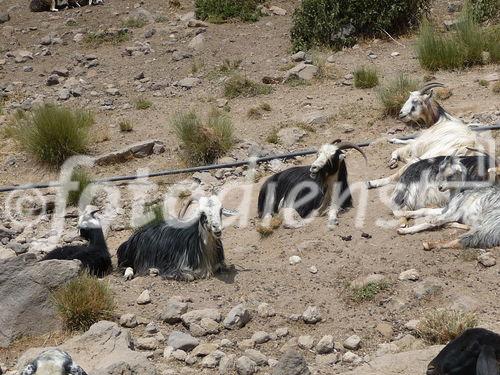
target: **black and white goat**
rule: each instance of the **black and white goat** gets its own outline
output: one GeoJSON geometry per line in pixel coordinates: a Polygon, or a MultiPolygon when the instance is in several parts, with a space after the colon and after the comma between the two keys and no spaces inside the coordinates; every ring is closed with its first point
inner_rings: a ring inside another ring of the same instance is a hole
{"type": "Polygon", "coordinates": [[[56,259],[65,260],[77,259],[81,261],[84,268],[86,268],[90,274],[98,277],[102,277],[112,272],[112,263],[110,254],[106,242],[100,221],[94,215],[99,210],[91,211],[87,208],[80,218],[78,225],[81,237],[89,241],[87,245],[70,245],[57,248],[49,252],[42,260],[56,259]]]}
{"type": "MultiPolygon", "coordinates": [[[[411,92],[409,98],[400,111],[399,118],[406,122],[412,121],[416,122],[423,121],[430,126],[414,139],[404,140],[392,139],[391,143],[406,144],[392,152],[389,164],[390,168],[396,168],[399,160],[410,164],[419,160],[455,154],[461,156],[478,155],[486,150],[486,142],[466,124],[459,119],[454,117],[444,110],[432,97],[432,88],[444,86],[439,83],[430,83],[418,91],[411,92]]],[[[375,188],[394,183],[400,178],[406,167],[403,167],[400,171],[388,177],[367,182],[369,188],[375,188]]]]}
{"type": "Polygon", "coordinates": [[[443,208],[424,208],[413,211],[399,211],[396,216],[411,218],[423,218],[422,223],[406,228],[397,229],[399,234],[411,234],[447,225],[456,226],[470,230],[455,240],[446,242],[424,242],[424,249],[428,250],[432,249],[474,247],[490,248],[500,245],[500,186],[492,185],[488,182],[468,182],[464,180],[468,172],[458,158],[449,156],[440,165],[438,176],[440,190],[450,190],[450,202],[443,208]]]}
{"type": "Polygon", "coordinates": [[[356,145],[348,142],[337,140],[329,144],[325,144],[319,149],[316,160],[309,166],[303,166],[293,167],[278,173],[267,179],[260,189],[258,200],[258,214],[261,219],[278,212],[282,208],[294,208],[303,219],[314,213],[321,215],[329,212],[328,225],[332,226],[338,223],[337,215],[339,210],[352,207],[352,199],[348,181],[348,175],[344,150],[352,148],[360,152],[367,161],[365,153],[356,145]]]}
{"type": "Polygon", "coordinates": [[[500,335],[488,330],[479,328],[473,328],[465,331],[458,337],[446,345],[434,359],[429,364],[427,370],[426,375],[500,375],[500,335]]]}
{"type": "Polygon", "coordinates": [[[118,267],[126,268],[125,277],[130,279],[134,274],[143,275],[147,274],[150,268],[157,268],[162,277],[180,280],[190,281],[194,279],[209,277],[226,268],[225,263],[223,245],[221,240],[222,228],[222,215],[231,216],[235,213],[224,208],[217,196],[203,197],[198,200],[199,205],[197,215],[189,221],[182,221],[178,219],[169,219],[163,222],[154,222],[143,227],[136,232],[117,249],[118,267]]]}
{"type": "MultiPolygon", "coordinates": [[[[420,160],[408,166],[403,172],[396,185],[391,197],[391,202],[393,211],[406,210],[415,210],[427,207],[443,207],[448,203],[450,196],[449,191],[443,191],[439,189],[439,184],[438,175],[440,171],[440,167],[447,157],[445,156],[439,156],[434,158],[420,160]]],[[[464,180],[469,182],[486,181],[492,176],[490,170],[496,166],[495,159],[488,156],[463,156],[456,158],[456,162],[462,164],[465,175],[463,176],[464,180]]]]}
{"type": "Polygon", "coordinates": [[[43,352],[22,371],[21,375],[88,375],[79,365],[74,362],[69,354],[58,349],[50,349],[43,352]]]}

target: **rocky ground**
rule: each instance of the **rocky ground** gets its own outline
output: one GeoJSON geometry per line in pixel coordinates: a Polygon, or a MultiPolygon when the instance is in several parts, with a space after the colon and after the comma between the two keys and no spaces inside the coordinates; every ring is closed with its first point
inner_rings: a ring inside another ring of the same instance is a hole
{"type": "MultiPolygon", "coordinates": [[[[125,282],[119,273],[106,277],[117,299],[116,323],[101,322],[80,336],[67,333],[45,334],[55,321],[49,306],[39,308],[47,313],[47,324],[34,324],[33,306],[41,306],[47,288],[63,281],[67,275],[39,280],[34,258],[46,250],[53,235],[50,225],[55,216],[48,212],[34,227],[17,224],[1,211],[0,240],[0,295],[12,296],[16,290],[33,291],[0,313],[2,343],[10,346],[0,350],[0,367],[11,370],[37,352],[33,348],[60,345],[97,374],[154,374],[235,373],[307,374],[306,364],[314,374],[420,374],[439,348],[429,347],[414,334],[415,323],[427,310],[444,307],[476,312],[480,325],[500,332],[498,249],[423,252],[422,240],[452,239],[461,232],[455,228],[403,237],[397,235],[382,192],[370,191],[363,224],[353,225],[359,212],[359,193],[355,193],[355,208],[340,216],[340,226],[328,232],[325,217],[299,229],[279,229],[265,239],[256,231],[255,208],[250,212],[250,222],[229,224],[223,236],[228,264],[235,265],[235,272],[211,279],[185,283],[161,280],[153,275],[125,282]],[[361,286],[374,278],[388,286],[371,301],[357,302],[352,299],[351,282],[361,286]],[[6,337],[19,330],[31,336],[13,343],[6,337]],[[31,275],[17,290],[17,279],[27,272],[31,275]]],[[[337,52],[322,50],[292,57],[289,38],[292,13],[297,1],[274,1],[275,8],[255,23],[206,24],[193,18],[193,2],[181,0],[181,8],[171,7],[167,1],[106,0],[105,5],[47,13],[29,13],[26,4],[6,0],[0,4],[0,96],[5,97],[4,114],[0,114],[0,131],[16,108],[29,109],[45,100],[90,109],[97,115],[89,155],[102,157],[92,171],[96,178],[130,174],[147,167],[150,171],[184,167],[184,159],[169,121],[176,112],[192,109],[204,115],[212,105],[228,110],[239,142],[222,162],[316,147],[335,138],[352,141],[379,140],[365,149],[369,157],[368,168],[357,153],[348,153],[350,181],[359,182],[389,174],[386,163],[393,148],[384,139],[416,131],[384,115],[375,89],[358,90],[352,86],[352,69],[362,65],[375,67],[383,84],[402,72],[420,81],[430,73],[420,69],[414,48],[414,34],[394,40],[365,39],[353,48],[337,52]],[[293,67],[309,82],[305,85],[273,84],[273,93],[252,98],[224,99],[223,84],[228,77],[219,70],[225,60],[240,61],[238,72],[260,83],[264,77],[281,78],[293,67]],[[97,32],[119,33],[126,19],[144,18],[145,26],[129,29],[130,40],[95,47],[84,42],[87,34],[97,32]],[[249,119],[246,112],[264,102],[271,106],[259,119],[249,119]],[[128,119],[133,125],[133,132],[120,132],[118,123],[128,119]],[[152,106],[141,111],[135,107],[138,99],[151,100],[152,106]],[[317,66],[320,74],[313,78],[314,68],[301,66],[305,58],[317,66]],[[280,144],[267,143],[268,137],[277,128],[280,144]],[[123,152],[140,142],[144,147],[123,152]]],[[[470,122],[496,123],[500,115],[498,95],[478,80],[498,80],[498,66],[487,65],[459,72],[436,72],[434,78],[447,85],[453,94],[441,103],[448,111],[470,122]]],[[[1,138],[0,143],[0,186],[58,179],[58,171],[39,164],[10,140],[1,138]]],[[[249,181],[254,208],[262,178],[255,184],[244,167],[235,169],[154,179],[160,189],[150,195],[153,202],[175,184],[207,191],[249,181]]],[[[129,225],[133,201],[129,187],[121,186],[121,209],[116,211],[106,236],[112,253],[133,232],[129,225]]],[[[76,226],[77,211],[73,209],[64,216],[65,230],[60,243],[78,242],[76,226]]],[[[432,15],[439,23],[456,18],[454,8],[439,0],[434,5],[432,15]]],[[[285,163],[278,161],[257,168],[257,178],[294,164],[307,163],[310,159],[301,158],[285,163]]],[[[240,190],[225,198],[224,206],[237,208],[243,195],[240,190]]],[[[48,275],[58,274],[58,262],[44,271],[48,275]]],[[[46,190],[43,197],[53,202],[54,191],[46,190]]],[[[500,134],[492,134],[500,145],[500,134]]]]}

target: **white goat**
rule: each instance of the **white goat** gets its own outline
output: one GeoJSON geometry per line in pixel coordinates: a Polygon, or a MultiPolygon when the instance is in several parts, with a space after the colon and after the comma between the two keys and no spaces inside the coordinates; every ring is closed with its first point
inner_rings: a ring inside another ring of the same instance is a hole
{"type": "MultiPolygon", "coordinates": [[[[477,155],[486,150],[486,141],[459,119],[454,117],[444,110],[432,97],[432,88],[444,86],[439,83],[429,83],[420,90],[411,92],[409,98],[403,106],[398,117],[405,122],[413,121],[417,122],[422,121],[430,127],[422,132],[417,138],[410,140],[403,140],[392,139],[391,143],[406,144],[392,153],[389,163],[389,168],[396,168],[399,160],[409,164],[419,160],[442,156],[455,155],[460,156],[477,155]]],[[[405,166],[396,173],[388,177],[368,182],[368,188],[376,188],[397,182],[407,166],[405,166]]]]}

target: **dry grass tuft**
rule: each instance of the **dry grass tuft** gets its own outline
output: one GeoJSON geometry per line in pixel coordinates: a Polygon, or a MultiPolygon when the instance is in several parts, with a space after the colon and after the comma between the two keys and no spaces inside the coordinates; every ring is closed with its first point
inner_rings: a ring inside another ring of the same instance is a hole
{"type": "Polygon", "coordinates": [[[472,313],[453,310],[442,309],[439,309],[428,312],[424,317],[417,328],[419,335],[430,344],[445,344],[457,337],[466,329],[476,327],[478,323],[476,315],[472,313]]]}
{"type": "Polygon", "coordinates": [[[227,98],[248,97],[254,97],[254,96],[270,94],[272,91],[272,87],[259,83],[253,81],[247,78],[237,74],[236,73],[225,82],[224,89],[224,94],[227,98]]]}
{"type": "Polygon", "coordinates": [[[417,90],[418,85],[417,82],[408,77],[403,74],[401,74],[379,90],[379,97],[384,107],[384,114],[394,116],[398,114],[402,106],[408,98],[410,92],[417,90]]]}

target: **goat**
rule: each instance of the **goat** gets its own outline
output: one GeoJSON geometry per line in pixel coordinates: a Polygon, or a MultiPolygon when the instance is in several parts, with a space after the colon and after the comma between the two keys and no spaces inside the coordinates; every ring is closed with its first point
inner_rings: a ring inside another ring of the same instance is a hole
{"type": "Polygon", "coordinates": [[[488,248],[500,245],[500,186],[487,183],[468,183],[464,180],[467,172],[463,164],[456,157],[448,156],[440,165],[440,170],[438,174],[439,187],[440,191],[450,190],[450,200],[445,208],[424,208],[413,211],[398,211],[397,216],[412,218],[423,217],[423,222],[408,228],[398,228],[398,234],[411,234],[449,224],[470,230],[457,239],[449,242],[423,242],[424,250],[448,248],[479,247],[488,248]],[[479,187],[475,189],[463,189],[470,188],[471,184],[479,187]]]}
{"type": "Polygon", "coordinates": [[[278,173],[267,179],[260,189],[258,200],[258,217],[262,218],[279,212],[280,208],[294,208],[303,219],[316,210],[322,216],[329,210],[329,226],[338,225],[337,213],[341,209],[352,207],[352,199],[348,183],[348,174],[343,150],[351,148],[356,149],[367,160],[365,153],[355,144],[336,140],[330,144],[323,145],[318,151],[316,160],[309,166],[303,166],[293,167],[278,173]]]}
{"type": "MultiPolygon", "coordinates": [[[[441,191],[437,179],[440,170],[440,166],[447,157],[443,156],[421,160],[409,165],[403,172],[396,185],[391,197],[392,208],[394,211],[403,210],[414,210],[426,207],[443,207],[448,203],[450,195],[448,191],[441,191]]],[[[465,172],[464,181],[487,181],[490,176],[489,168],[495,168],[495,160],[488,156],[463,156],[456,159],[457,162],[462,164],[465,172]]]]}
{"type": "Polygon", "coordinates": [[[58,349],[48,349],[40,354],[35,360],[26,366],[20,375],[88,375],[79,365],[74,362],[69,354],[58,349]]]}
{"type": "MultiPolygon", "coordinates": [[[[422,159],[427,159],[439,156],[446,156],[455,153],[460,156],[476,155],[485,149],[483,142],[478,135],[459,119],[452,116],[441,107],[432,97],[432,88],[444,86],[439,83],[429,83],[419,91],[411,92],[409,98],[400,111],[399,118],[403,121],[423,121],[432,126],[422,132],[417,138],[408,140],[400,140],[394,139],[390,142],[406,144],[392,152],[388,167],[396,168],[399,160],[410,164],[422,159]]],[[[368,188],[375,188],[394,183],[399,179],[407,166],[405,166],[396,173],[388,177],[367,182],[368,188]]]]}
{"type": "Polygon", "coordinates": [[[87,208],[79,220],[78,226],[80,230],[80,235],[84,238],[89,241],[87,245],[70,245],[57,248],[49,252],[42,260],[56,259],[65,260],[77,259],[81,261],[84,268],[86,268],[90,274],[98,277],[102,277],[112,272],[112,263],[100,221],[95,217],[95,213],[99,210],[89,211],[87,208]]]}
{"type": "MultiPolygon", "coordinates": [[[[154,222],[146,225],[133,234],[130,238],[119,247],[117,253],[119,267],[126,268],[126,278],[131,278],[134,273],[141,275],[147,274],[150,268],[157,268],[162,277],[172,279],[189,281],[199,278],[207,278],[226,268],[225,263],[223,245],[221,240],[222,228],[222,215],[232,217],[235,213],[224,208],[217,196],[199,198],[198,214],[190,221],[182,221],[178,219],[169,219],[163,222],[154,222]]],[[[190,200],[184,209],[184,214],[189,204],[194,200],[190,200]]]]}
{"type": "Polygon", "coordinates": [[[447,344],[429,364],[426,373],[428,375],[499,375],[500,347],[500,335],[488,330],[479,328],[473,328],[464,331],[462,334],[447,344]]]}

